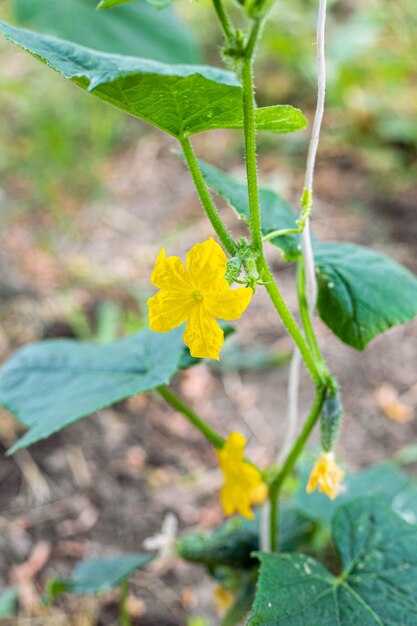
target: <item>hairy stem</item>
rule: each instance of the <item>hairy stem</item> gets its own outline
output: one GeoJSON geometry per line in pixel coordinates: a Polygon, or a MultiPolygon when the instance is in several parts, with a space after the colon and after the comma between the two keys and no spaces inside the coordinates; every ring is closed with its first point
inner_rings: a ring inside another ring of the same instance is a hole
{"type": "Polygon", "coordinates": [[[129,588],[127,579],[121,583],[120,588],[119,610],[119,614],[120,622],[121,626],[132,626],[132,622],[129,614],[127,608],[127,603],[129,588]]]}
{"type": "Polygon", "coordinates": [[[219,449],[223,448],[225,441],[223,437],[216,432],[209,426],[187,405],[166,386],[159,386],[156,390],[172,408],[179,412],[194,426],[200,431],[203,435],[215,448],[219,449]]]}
{"type": "Polygon", "coordinates": [[[302,260],[298,262],[297,269],[297,291],[300,314],[305,336],[309,346],[317,363],[324,365],[324,361],[313,329],[309,305],[306,292],[306,276],[304,267],[304,263],[302,260]]]}
{"type": "Polygon", "coordinates": [[[180,142],[182,147],[184,156],[192,177],[201,202],[206,213],[212,225],[214,230],[225,248],[232,257],[236,252],[236,246],[234,241],[223,222],[211,197],[190,142],[188,138],[182,138],[180,142]]]}
{"type": "Polygon", "coordinates": [[[327,377],[326,373],[321,371],[302,333],[289,309],[276,284],[272,273],[267,264],[266,260],[262,257],[258,262],[258,270],[271,300],[286,328],[299,350],[307,368],[315,384],[318,385],[325,383],[327,377]]]}
{"type": "Polygon", "coordinates": [[[293,470],[297,461],[305,446],[317,422],[320,417],[323,405],[327,392],[327,386],[320,386],[317,391],[316,396],[309,415],[299,436],[296,440],[289,453],[284,464],[269,486],[269,497],[271,510],[270,517],[270,540],[271,550],[275,551],[279,550],[278,540],[279,510],[279,505],[278,500],[283,485],[286,479],[293,470]]]}
{"type": "Polygon", "coordinates": [[[257,257],[257,267],[260,277],[264,282],[268,293],[276,309],[298,348],[313,379],[317,385],[322,382],[322,378],[309,348],[299,328],[287,306],[276,284],[263,254],[263,238],[261,228],[261,219],[257,167],[254,88],[252,70],[253,58],[262,23],[259,19],[254,22],[248,41],[242,72],[245,153],[250,214],[250,226],[253,249],[257,257]]]}
{"type": "Polygon", "coordinates": [[[222,0],[213,0],[213,4],[222,29],[225,37],[227,41],[231,41],[233,38],[235,33],[234,31],[234,27],[223,5],[222,0]]]}
{"type": "Polygon", "coordinates": [[[253,26],[247,45],[242,71],[243,105],[245,154],[250,216],[249,224],[250,226],[252,246],[255,251],[262,254],[263,246],[263,240],[262,236],[257,167],[256,140],[255,115],[255,102],[253,78],[252,66],[253,62],[253,57],[260,28],[260,22],[258,19],[253,26]]]}

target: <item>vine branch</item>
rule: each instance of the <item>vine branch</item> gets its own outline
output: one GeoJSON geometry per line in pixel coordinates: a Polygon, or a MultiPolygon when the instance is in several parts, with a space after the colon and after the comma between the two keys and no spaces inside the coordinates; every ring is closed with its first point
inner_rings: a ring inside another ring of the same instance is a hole
{"type": "Polygon", "coordinates": [[[317,422],[320,417],[328,389],[327,386],[322,386],[317,390],[315,399],[309,415],[299,436],[296,440],[289,453],[284,464],[277,474],[272,480],[269,486],[270,514],[270,544],[272,552],[279,550],[278,539],[278,499],[283,485],[286,479],[293,470],[296,463],[317,422]]]}
{"type": "Polygon", "coordinates": [[[166,386],[159,386],[156,390],[172,408],[179,412],[195,427],[200,431],[203,435],[215,448],[219,449],[223,448],[225,442],[224,438],[209,426],[187,405],[166,386]]]}
{"type": "Polygon", "coordinates": [[[230,41],[234,38],[235,31],[234,27],[223,5],[222,0],[213,0],[213,4],[222,29],[226,40],[230,41]]]}
{"type": "Polygon", "coordinates": [[[180,141],[184,156],[195,185],[197,191],[202,205],[212,225],[214,230],[225,248],[231,256],[235,255],[237,250],[235,242],[224,224],[212,199],[196,158],[191,144],[188,138],[183,137],[180,141]]]}

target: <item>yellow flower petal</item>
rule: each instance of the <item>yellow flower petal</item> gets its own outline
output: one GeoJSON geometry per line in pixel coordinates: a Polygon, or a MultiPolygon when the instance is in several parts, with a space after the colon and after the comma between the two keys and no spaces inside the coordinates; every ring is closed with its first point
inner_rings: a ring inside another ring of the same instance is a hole
{"type": "Polygon", "coordinates": [[[312,493],[317,487],[319,491],[326,494],[332,500],[336,498],[340,492],[340,485],[344,478],[345,472],[339,468],[334,458],[334,454],[331,452],[322,452],[320,456],[317,460],[312,470],[308,484],[306,489],[308,493],[312,493]]]}
{"type": "Polygon", "coordinates": [[[150,329],[157,332],[168,332],[189,320],[183,338],[193,357],[219,359],[219,353],[224,341],[224,334],[215,318],[230,320],[238,319],[247,307],[252,295],[252,290],[248,288],[232,290],[224,277],[226,270],[227,259],[223,250],[213,239],[197,244],[187,253],[187,268],[177,256],[165,257],[165,250],[160,251],[150,280],[161,291],[148,300],[150,329]]]}
{"type": "Polygon", "coordinates": [[[151,281],[153,285],[161,289],[165,288],[171,290],[183,292],[192,292],[194,288],[190,278],[190,276],[182,260],[176,256],[165,257],[165,249],[162,249],[158,256],[151,277],[151,281]]]}
{"type": "Polygon", "coordinates": [[[223,448],[218,451],[218,456],[222,459],[227,459],[232,456],[235,461],[243,462],[244,456],[244,451],[246,444],[246,440],[245,436],[240,433],[236,432],[232,432],[228,437],[223,448]]]}
{"type": "Polygon", "coordinates": [[[218,451],[219,462],[225,481],[221,489],[220,497],[222,505],[226,515],[231,515],[238,511],[243,516],[253,520],[254,515],[251,509],[251,504],[256,504],[262,502],[266,496],[267,489],[263,482],[259,470],[248,463],[244,459],[244,450],[246,442],[245,437],[235,432],[230,434],[222,450],[218,451]]]}
{"type": "Polygon", "coordinates": [[[229,321],[239,319],[249,304],[251,300],[253,293],[252,289],[244,287],[232,290],[226,280],[224,280],[221,285],[216,285],[218,289],[205,294],[205,304],[214,317],[229,321]]]}
{"type": "Polygon", "coordinates": [[[149,299],[148,298],[147,304],[149,308],[149,325],[151,330],[155,332],[168,332],[184,323],[188,318],[195,304],[191,295],[185,295],[180,292],[170,291],[166,289],[162,289],[149,299]]]}
{"type": "Polygon", "coordinates": [[[265,483],[261,483],[258,487],[254,488],[250,495],[250,503],[255,506],[263,504],[268,496],[268,488],[265,483]]]}
{"type": "Polygon", "coordinates": [[[228,590],[220,585],[216,585],[213,592],[213,600],[217,610],[220,616],[223,617],[232,605],[234,601],[234,595],[228,590]]]}
{"type": "Polygon", "coordinates": [[[224,335],[223,331],[212,315],[208,312],[203,303],[195,305],[191,310],[185,332],[183,336],[184,342],[190,348],[191,356],[199,358],[210,358],[219,360],[219,353],[224,341],[224,335]]]}
{"type": "Polygon", "coordinates": [[[211,238],[204,242],[194,245],[186,256],[186,265],[192,281],[196,288],[203,292],[212,288],[214,282],[220,278],[224,278],[226,271],[227,258],[221,246],[211,238]]]}

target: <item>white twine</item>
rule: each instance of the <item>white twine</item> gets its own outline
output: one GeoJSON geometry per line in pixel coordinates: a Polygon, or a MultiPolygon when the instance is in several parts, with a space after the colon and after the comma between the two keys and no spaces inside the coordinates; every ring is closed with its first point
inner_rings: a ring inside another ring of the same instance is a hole
{"type": "MultiPolygon", "coordinates": [[[[304,184],[304,189],[313,194],[313,183],[315,167],[325,106],[326,85],[325,31],[327,8],[327,0],[319,0],[319,7],[317,25],[317,51],[316,55],[317,63],[318,89],[317,102],[308,151],[304,184]]],[[[277,457],[278,464],[282,464],[289,452],[295,440],[297,428],[299,405],[300,371],[302,359],[299,350],[295,348],[291,359],[287,392],[288,401],[287,418],[287,429],[277,457]]],[[[307,218],[301,238],[303,261],[305,270],[307,297],[307,301],[310,314],[314,312],[317,299],[317,284],[309,218],[307,218]]],[[[262,535],[260,543],[268,548],[268,540],[262,535]]]]}

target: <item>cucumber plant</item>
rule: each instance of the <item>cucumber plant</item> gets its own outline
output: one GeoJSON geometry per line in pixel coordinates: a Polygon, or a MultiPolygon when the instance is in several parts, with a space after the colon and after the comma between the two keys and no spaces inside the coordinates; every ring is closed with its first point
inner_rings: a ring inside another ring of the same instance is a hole
{"type": "MultiPolygon", "coordinates": [[[[149,299],[149,329],[103,345],[64,339],[48,340],[19,349],[0,369],[0,403],[28,429],[8,454],[35,443],[102,408],[137,394],[155,392],[187,419],[215,449],[224,480],[219,497],[229,521],[211,534],[185,534],[177,539],[169,532],[165,538],[179,558],[203,565],[230,594],[231,604],[221,622],[225,626],[246,622],[251,626],[411,626],[417,622],[417,485],[392,461],[346,477],[335,457],[343,411],[341,393],[319,346],[314,327],[315,312],[340,340],[358,350],[392,326],[411,321],[417,313],[417,278],[407,269],[377,251],[353,244],[320,241],[310,234],[314,200],[314,171],[324,109],[326,0],[318,0],[317,43],[318,96],[299,207],[294,208],[273,191],[259,185],[256,136],[262,132],[291,133],[307,127],[302,111],[284,103],[258,108],[254,88],[254,61],[273,0],[239,0],[232,14],[241,13],[238,28],[222,0],[213,0],[213,10],[224,37],[222,52],[225,68],[194,64],[171,64],[159,60],[104,51],[0,21],[0,32],[9,40],[90,94],[154,126],[178,140],[179,156],[188,168],[206,216],[213,227],[213,238],[191,244],[185,261],[161,249],[150,280],[158,291],[149,299]],[[257,289],[265,289],[278,316],[294,343],[288,435],[277,462],[260,468],[247,457],[244,436],[238,432],[218,433],[175,393],[169,385],[175,373],[205,359],[220,359],[222,344],[231,327],[221,324],[241,318],[257,289]],[[216,129],[240,130],[245,148],[246,184],[195,156],[192,136],[216,129]],[[267,245],[277,247],[284,260],[296,265],[299,324],[289,308],[264,253],[267,245]],[[293,437],[293,423],[297,413],[297,373],[302,362],[310,376],[316,395],[297,437],[293,437]],[[247,227],[247,235],[236,239],[223,222],[212,193],[223,198],[247,227]],[[312,469],[299,462],[312,431],[320,423],[322,449],[312,469]],[[289,495],[288,481],[299,465],[297,490],[289,495]],[[335,551],[330,559],[328,548],[332,541],[335,551]]],[[[120,585],[120,624],[132,623],[126,607],[128,578],[157,555],[137,553],[80,563],[71,580],[51,580],[47,590],[49,600],[62,593],[98,593],[120,585]]],[[[99,10],[111,9],[133,0],[101,0],[99,10]]]]}

